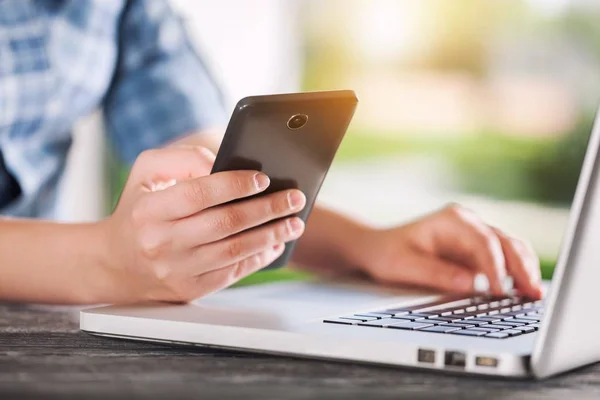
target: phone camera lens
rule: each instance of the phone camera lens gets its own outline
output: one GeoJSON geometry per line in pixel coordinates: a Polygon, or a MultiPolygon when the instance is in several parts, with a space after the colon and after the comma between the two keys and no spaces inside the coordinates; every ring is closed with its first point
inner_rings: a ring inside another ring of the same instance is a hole
{"type": "Polygon", "coordinates": [[[288,120],[287,125],[289,129],[294,130],[300,129],[302,127],[306,124],[308,120],[308,116],[303,114],[296,114],[298,115],[294,115],[288,120]]]}

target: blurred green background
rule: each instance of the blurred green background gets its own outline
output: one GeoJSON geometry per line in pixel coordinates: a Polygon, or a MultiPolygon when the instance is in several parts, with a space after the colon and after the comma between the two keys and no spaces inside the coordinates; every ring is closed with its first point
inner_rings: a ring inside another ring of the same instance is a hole
{"type": "MultiPolygon", "coordinates": [[[[361,100],[355,119],[340,149],[322,192],[322,200],[378,225],[401,223],[448,201],[458,201],[466,204],[492,223],[532,242],[541,257],[544,278],[551,277],[600,94],[600,9],[596,1],[576,0],[417,0],[395,1],[326,0],[297,2],[298,43],[302,73],[302,91],[353,88],[361,100]],[[371,186],[368,178],[374,175],[379,186],[371,186]],[[363,187],[365,201],[357,191],[356,187],[363,187]]],[[[247,284],[272,280],[306,278],[307,274],[284,269],[257,273],[240,283],[247,284]]],[[[124,167],[113,168],[113,204],[126,176],[124,167]]]]}

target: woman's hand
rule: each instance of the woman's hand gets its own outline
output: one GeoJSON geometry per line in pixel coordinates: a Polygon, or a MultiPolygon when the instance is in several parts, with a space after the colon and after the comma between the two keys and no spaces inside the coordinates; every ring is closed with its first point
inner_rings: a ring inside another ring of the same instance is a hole
{"type": "Polygon", "coordinates": [[[247,200],[228,203],[263,192],[269,186],[269,177],[256,171],[234,171],[208,175],[215,156],[203,147],[179,146],[159,150],[152,150],[142,153],[135,163],[114,214],[101,224],[109,247],[105,251],[110,255],[106,268],[113,282],[114,291],[106,296],[106,302],[118,302],[144,300],[158,300],[184,302],[200,297],[225,287],[245,276],[266,266],[282,254],[286,242],[297,239],[304,231],[304,222],[296,217],[283,218],[300,211],[305,205],[305,196],[298,190],[285,191],[247,200]]]}
{"type": "Polygon", "coordinates": [[[511,276],[519,293],[534,298],[541,298],[539,259],[529,245],[498,230],[485,224],[472,212],[459,206],[452,206],[420,219],[410,224],[396,228],[384,230],[367,230],[361,236],[363,244],[357,244],[356,255],[364,272],[380,282],[411,285],[427,287],[447,292],[471,293],[488,291],[495,295],[503,295],[505,291],[504,282],[506,276],[511,276]]]}

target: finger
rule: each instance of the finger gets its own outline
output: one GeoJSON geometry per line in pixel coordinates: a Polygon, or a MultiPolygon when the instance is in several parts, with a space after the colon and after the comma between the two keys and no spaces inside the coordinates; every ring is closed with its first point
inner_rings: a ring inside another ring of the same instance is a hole
{"type": "Polygon", "coordinates": [[[285,248],[284,244],[280,243],[266,250],[250,256],[240,261],[220,269],[205,273],[194,277],[196,289],[196,294],[195,298],[201,297],[220,290],[229,286],[243,278],[267,266],[277,259],[283,252],[285,248]]]}
{"type": "Polygon", "coordinates": [[[506,274],[506,263],[500,240],[492,230],[470,211],[458,206],[454,206],[441,211],[442,217],[439,222],[442,226],[435,238],[435,247],[438,254],[460,264],[471,267],[477,272],[482,272],[487,278],[487,282],[483,282],[482,289],[488,286],[493,294],[500,296],[505,295],[503,285],[506,274]]]}
{"type": "Polygon", "coordinates": [[[265,190],[270,183],[269,178],[261,172],[245,170],[221,172],[179,183],[164,190],[149,194],[152,198],[149,206],[153,215],[163,220],[174,220],[189,216],[214,206],[256,194],[265,190]]]}
{"type": "Polygon", "coordinates": [[[492,228],[500,240],[503,250],[506,262],[507,272],[514,278],[516,288],[525,295],[536,299],[540,298],[542,293],[540,286],[541,277],[538,258],[532,249],[520,240],[510,237],[497,228],[492,228]]]}
{"type": "Polygon", "coordinates": [[[208,175],[214,162],[214,155],[209,149],[199,146],[180,145],[161,149],[155,149],[142,152],[137,159],[129,176],[144,188],[148,188],[151,182],[156,182],[169,181],[173,179],[178,181],[190,179],[208,175]]]}
{"type": "Polygon", "coordinates": [[[173,235],[177,238],[176,245],[182,249],[195,247],[199,245],[217,241],[246,230],[289,215],[299,211],[305,206],[306,198],[301,191],[295,189],[274,193],[266,196],[222,206],[214,207],[196,215],[183,219],[178,220],[173,227],[173,235]]]}
{"type": "Polygon", "coordinates": [[[445,292],[460,293],[466,293],[470,294],[475,291],[474,284],[477,272],[449,261],[439,258],[416,254],[403,257],[401,265],[387,266],[382,266],[377,270],[371,271],[371,275],[377,280],[381,281],[429,288],[445,292]]]}
{"type": "Polygon", "coordinates": [[[230,237],[220,241],[200,246],[193,250],[190,257],[189,270],[185,272],[188,275],[197,275],[229,265],[234,264],[252,255],[269,248],[279,243],[286,243],[298,239],[302,234],[304,230],[304,222],[298,217],[287,218],[287,219],[274,222],[268,224],[230,237]]]}

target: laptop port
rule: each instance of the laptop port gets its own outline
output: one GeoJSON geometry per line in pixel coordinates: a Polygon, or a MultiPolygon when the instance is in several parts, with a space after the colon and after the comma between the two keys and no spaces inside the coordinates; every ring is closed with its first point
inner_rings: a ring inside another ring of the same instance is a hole
{"type": "Polygon", "coordinates": [[[431,364],[435,364],[435,352],[434,350],[424,349],[418,349],[418,362],[431,364]]]}
{"type": "Polygon", "coordinates": [[[493,357],[485,356],[477,356],[475,362],[477,366],[493,367],[497,367],[499,362],[497,358],[493,357]]]}
{"type": "Polygon", "coordinates": [[[461,368],[465,369],[466,365],[466,355],[464,352],[454,351],[445,351],[445,365],[450,367],[461,368]]]}

